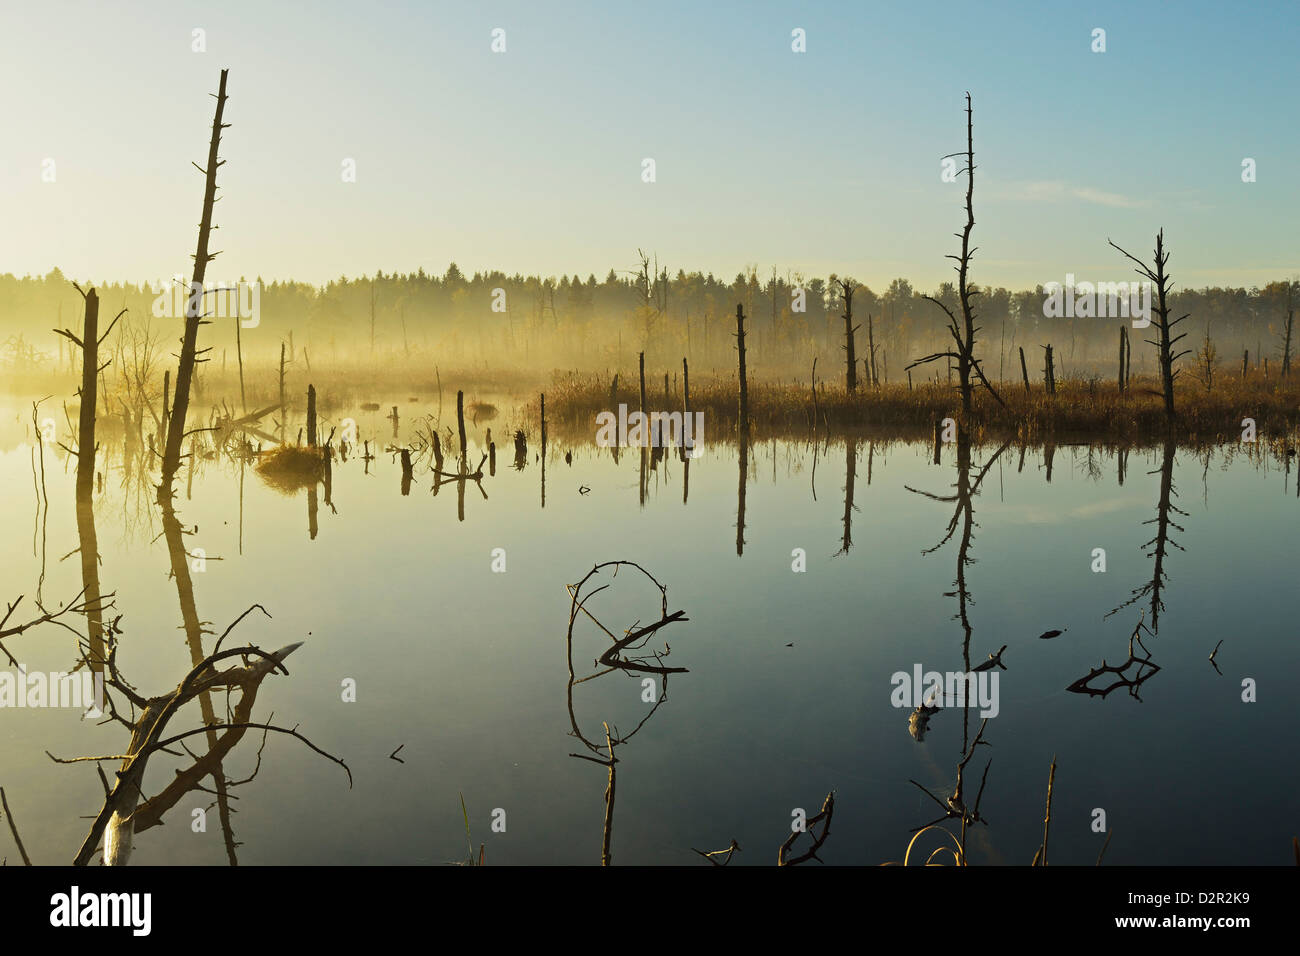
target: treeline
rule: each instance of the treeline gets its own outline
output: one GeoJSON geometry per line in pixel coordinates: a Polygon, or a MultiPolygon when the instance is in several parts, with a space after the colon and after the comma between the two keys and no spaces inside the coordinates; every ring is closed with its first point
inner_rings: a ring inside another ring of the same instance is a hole
{"type": "MultiPolygon", "coordinates": [[[[808,278],[796,273],[751,267],[729,279],[662,266],[653,256],[640,255],[625,269],[610,269],[605,277],[508,275],[498,271],[467,276],[453,263],[442,275],[383,273],[314,285],[236,277],[209,278],[208,287],[251,281],[260,282],[256,325],[246,318],[238,336],[244,362],[256,366],[277,362],[282,341],[318,361],[364,365],[402,360],[459,365],[590,369],[630,367],[641,350],[654,365],[671,365],[687,355],[703,371],[733,366],[736,305],[745,307],[749,359],[757,377],[805,375],[814,356],[830,378],[843,363],[842,276],[808,278]]],[[[1039,346],[1053,344],[1060,376],[1110,369],[1116,351],[1118,318],[1046,317],[1043,306],[1048,294],[1041,285],[1034,290],[982,289],[977,301],[984,368],[1001,378],[1018,376],[1017,346],[1037,357],[1039,346]]],[[[1262,288],[1212,288],[1176,291],[1171,306],[1201,338],[1207,326],[1224,362],[1239,363],[1246,349],[1252,365],[1280,354],[1288,313],[1300,299],[1300,283],[1275,280],[1262,288]]],[[[53,331],[79,313],[81,297],[58,269],[41,278],[0,275],[0,363],[31,370],[69,360],[53,331]]],[[[908,280],[899,278],[880,288],[856,286],[852,305],[862,356],[870,323],[883,379],[901,381],[905,364],[943,341],[945,317],[908,280]]],[[[157,314],[159,290],[153,284],[109,283],[95,286],[106,311],[130,310],[116,333],[124,341],[154,341],[170,353],[183,325],[181,316],[157,314]]],[[[214,316],[200,335],[214,363],[235,363],[237,316],[214,316]]],[[[950,282],[928,294],[955,309],[958,295],[950,282]]]]}

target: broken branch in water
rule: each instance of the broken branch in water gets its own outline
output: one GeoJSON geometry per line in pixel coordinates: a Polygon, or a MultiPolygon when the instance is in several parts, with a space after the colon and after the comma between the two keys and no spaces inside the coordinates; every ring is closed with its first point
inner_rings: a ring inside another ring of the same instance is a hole
{"type": "MultiPolygon", "coordinates": [[[[215,652],[195,665],[172,693],[144,700],[122,682],[112,661],[116,646],[110,645],[108,686],[123,692],[144,710],[132,725],[132,737],[127,753],[92,757],[58,758],[46,751],[55,763],[123,761],[115,782],[74,860],[74,865],[87,865],[103,837],[106,863],[125,862],[130,852],[132,834],[161,822],[161,816],[204,777],[219,772],[221,761],[249,728],[296,737],[317,753],[343,767],[352,786],[352,774],[346,763],[316,746],[295,727],[290,728],[249,720],[261,679],[273,671],[287,672],[282,661],[302,644],[297,642],[270,654],[252,645],[215,652]],[[218,731],[225,731],[189,769],[179,773],[166,789],[151,800],[143,795],[142,785],[148,758],[156,752],[174,753],[169,747],[197,734],[211,735],[218,731]],[[211,724],[164,738],[166,723],[186,704],[209,690],[239,688],[243,693],[229,721],[211,724]],[[221,671],[214,669],[218,661],[239,657],[245,664],[221,671]]],[[[231,624],[230,630],[259,604],[253,606],[231,624]]]]}
{"type": "Polygon", "coordinates": [[[994,654],[989,654],[988,660],[973,668],[974,673],[989,670],[995,667],[1005,670],[1007,666],[1002,663],[1002,654],[1006,650],[1008,645],[1004,645],[994,654]]]}
{"type": "Polygon", "coordinates": [[[974,808],[967,808],[964,802],[964,772],[975,751],[976,747],[982,743],[986,746],[991,746],[982,739],[989,718],[984,718],[977,734],[957,768],[957,777],[953,795],[949,797],[946,803],[914,779],[909,780],[939,805],[944,811],[944,815],[931,822],[915,828],[912,832],[919,832],[950,818],[961,820],[963,836],[960,846],[964,855],[964,831],[968,825],[978,822],[987,825],[987,821],[980,814],[980,805],[987,780],[988,771],[991,766],[991,759],[986,765],[981,781],[974,808]]]}
{"type": "Polygon", "coordinates": [[[803,863],[812,858],[824,863],[817,855],[817,851],[821,848],[829,836],[834,807],[834,790],[827,795],[819,813],[807,820],[807,829],[793,831],[782,844],[778,852],[778,866],[791,866],[803,863]],[[812,839],[811,847],[796,857],[787,858],[788,853],[801,832],[808,832],[812,839]],[[819,823],[823,824],[820,835],[816,832],[815,826],[819,823]]]}
{"type": "Polygon", "coordinates": [[[1144,624],[1145,610],[1130,638],[1128,659],[1122,665],[1107,665],[1104,658],[1100,667],[1090,669],[1088,674],[1072,682],[1066,689],[1071,692],[1103,697],[1121,687],[1127,687],[1131,696],[1141,702],[1138,690],[1142,684],[1161,669],[1152,661],[1150,653],[1141,640],[1141,631],[1146,630],[1148,634],[1153,633],[1144,624]],[[1119,679],[1104,688],[1091,687],[1091,681],[1105,673],[1115,674],[1119,679]],[[1146,656],[1137,656],[1134,651],[1135,642],[1143,651],[1146,656]],[[1130,677],[1128,671],[1135,664],[1136,668],[1130,677]]]}

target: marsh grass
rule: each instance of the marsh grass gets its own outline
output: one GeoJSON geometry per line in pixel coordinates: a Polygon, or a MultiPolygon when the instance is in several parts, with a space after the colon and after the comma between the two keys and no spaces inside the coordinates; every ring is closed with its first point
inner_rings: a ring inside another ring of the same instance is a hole
{"type": "MultiPolygon", "coordinates": [[[[1056,394],[1048,396],[1040,384],[1026,393],[1022,384],[1006,382],[998,386],[1005,407],[981,390],[976,396],[970,420],[963,422],[978,437],[1014,437],[1026,442],[1103,439],[1120,443],[1142,443],[1167,434],[1169,428],[1154,379],[1134,379],[1122,394],[1115,383],[1093,378],[1059,379],[1056,394]]],[[[931,437],[936,422],[948,416],[962,422],[960,397],[954,387],[938,384],[863,386],[851,394],[842,386],[818,385],[816,407],[808,383],[750,383],[749,392],[751,426],[777,435],[821,429],[888,427],[903,437],[931,437]]],[[[1180,378],[1173,432],[1180,440],[1193,444],[1241,440],[1244,418],[1254,419],[1258,432],[1282,433],[1300,426],[1300,375],[1286,380],[1223,378],[1211,391],[1180,378]]],[[[568,374],[558,375],[546,391],[548,424],[595,431],[597,414],[626,403],[630,412],[640,407],[636,376],[620,375],[618,391],[612,393],[608,376],[568,374]]],[[[717,438],[734,430],[738,416],[738,385],[734,378],[697,381],[691,377],[690,410],[704,412],[706,427],[717,438]]],[[[665,403],[662,389],[647,388],[648,411],[681,411],[680,389],[665,403]]],[[[533,399],[524,415],[535,422],[539,403],[533,399]]]]}

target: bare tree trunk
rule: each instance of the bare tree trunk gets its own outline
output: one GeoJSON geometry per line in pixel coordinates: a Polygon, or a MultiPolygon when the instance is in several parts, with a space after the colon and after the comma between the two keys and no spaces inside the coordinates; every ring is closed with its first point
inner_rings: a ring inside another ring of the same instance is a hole
{"type": "Polygon", "coordinates": [[[639,409],[642,414],[642,426],[645,427],[645,422],[644,417],[646,413],[646,394],[644,364],[644,352],[639,352],[639,383],[640,389],[639,394],[640,402],[639,409]]]}
{"type": "Polygon", "coordinates": [[[845,308],[843,316],[845,323],[845,343],[844,348],[846,352],[846,390],[851,393],[855,391],[857,382],[855,348],[854,336],[857,329],[852,324],[852,297],[855,290],[855,284],[849,280],[839,280],[842,289],[845,308]]]}
{"type": "Polygon", "coordinates": [[[1030,384],[1027,372],[1026,362],[1023,347],[1019,347],[1019,356],[1022,369],[1022,375],[1026,394],[1030,394],[1030,384]]]}
{"type": "MultiPolygon", "coordinates": [[[[460,471],[467,471],[467,441],[464,420],[463,391],[458,390],[457,397],[457,420],[459,444],[459,450],[461,465],[460,471]]],[[[544,395],[543,397],[543,419],[544,417],[544,395]]]]}
{"type": "Polygon", "coordinates": [[[206,324],[202,319],[202,287],[207,265],[217,254],[208,251],[216,189],[216,172],[223,162],[218,159],[221,131],[229,125],[221,123],[226,101],[227,70],[221,70],[219,88],[205,173],[205,188],[202,212],[179,361],[175,395],[168,426],[158,499],[160,503],[170,500],[174,477],[179,465],[192,382],[198,357],[197,340],[199,325],[206,324]]]}
{"type": "Polygon", "coordinates": [[[286,413],[285,402],[285,345],[282,340],[280,352],[279,381],[279,399],[280,409],[279,416],[280,426],[279,431],[281,444],[284,444],[286,413]]]}
{"type": "Polygon", "coordinates": [[[1291,360],[1291,349],[1294,309],[1288,309],[1288,316],[1285,328],[1285,337],[1283,351],[1282,371],[1281,373],[1283,378],[1288,377],[1291,360]]]}
{"type": "Polygon", "coordinates": [[[242,361],[242,352],[241,319],[236,309],[235,322],[237,353],[241,399],[242,413],[246,415],[248,411],[245,394],[244,373],[242,361]]]}
{"type": "MultiPolygon", "coordinates": [[[[739,363],[739,430],[743,435],[747,435],[749,430],[749,411],[746,370],[746,359],[743,304],[738,304],[736,312],[737,326],[736,334],[739,363]]],[[[742,460],[742,494],[743,496],[744,464],[742,460]]]]}
{"type": "Polygon", "coordinates": [[[1124,392],[1126,383],[1125,366],[1127,342],[1127,327],[1122,325],[1120,326],[1119,346],[1119,359],[1118,382],[1118,388],[1121,394],[1124,392]]]}
{"type": "Polygon", "coordinates": [[[877,374],[876,351],[876,347],[874,341],[874,328],[873,317],[870,312],[868,316],[869,349],[870,369],[870,383],[873,388],[878,387],[879,383],[879,379],[877,374]]]}
{"type": "Polygon", "coordinates": [[[967,148],[965,152],[967,163],[965,171],[968,177],[966,200],[967,219],[961,236],[962,244],[958,261],[959,283],[958,288],[962,317],[960,321],[947,305],[929,296],[922,296],[940,307],[950,319],[949,330],[954,340],[956,351],[943,351],[917,360],[913,366],[946,358],[950,362],[956,358],[964,414],[971,414],[973,393],[972,374],[978,377],[980,382],[999,404],[1005,404],[985,375],[979,362],[974,355],[977,331],[972,299],[977,292],[969,283],[969,267],[973,252],[969,241],[975,222],[973,212],[974,169],[973,136],[973,112],[970,96],[967,92],[967,148]]]}
{"type": "Polygon", "coordinates": [[[307,407],[307,439],[308,447],[314,448],[317,443],[317,425],[316,392],[313,385],[309,384],[308,390],[307,407]]]}
{"type": "Polygon", "coordinates": [[[78,433],[76,492],[79,500],[88,500],[93,486],[96,451],[95,439],[96,423],[98,361],[98,314],[99,300],[96,292],[92,287],[85,296],[85,308],[82,339],[83,368],[78,433]]]}

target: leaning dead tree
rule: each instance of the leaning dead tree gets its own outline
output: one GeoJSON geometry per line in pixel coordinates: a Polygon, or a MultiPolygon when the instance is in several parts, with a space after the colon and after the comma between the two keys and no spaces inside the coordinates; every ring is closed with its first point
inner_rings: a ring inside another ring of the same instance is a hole
{"type": "Polygon", "coordinates": [[[970,246],[971,235],[975,222],[973,212],[973,175],[975,167],[973,149],[973,117],[970,94],[967,92],[967,148],[965,153],[956,153],[942,158],[965,155],[967,166],[962,170],[968,178],[965,204],[967,217],[963,231],[957,235],[961,240],[961,254],[946,256],[957,261],[959,304],[961,315],[960,320],[946,304],[928,295],[922,297],[938,305],[949,318],[948,330],[954,341],[953,349],[928,355],[911,363],[907,369],[941,360],[956,360],[964,413],[969,414],[972,410],[973,385],[972,376],[976,377],[999,404],[1005,404],[986,377],[979,361],[974,354],[977,334],[981,329],[975,325],[976,317],[972,300],[979,292],[969,284],[969,265],[976,249],[970,246]]]}
{"type": "Polygon", "coordinates": [[[216,172],[225,161],[218,159],[221,130],[230,126],[221,122],[226,102],[227,70],[222,69],[206,168],[199,168],[205,175],[205,189],[200,226],[191,282],[187,301],[185,322],[174,397],[170,411],[158,497],[159,502],[171,499],[173,479],[180,466],[181,448],[186,434],[185,425],[196,363],[207,360],[199,356],[210,349],[197,349],[197,337],[200,325],[209,324],[203,320],[203,298],[202,290],[207,264],[220,253],[208,252],[213,208],[216,198],[216,172]]]}
{"type": "Polygon", "coordinates": [[[124,865],[131,855],[135,833],[161,823],[162,815],[211,773],[250,728],[292,736],[323,757],[343,767],[352,786],[352,774],[344,761],[318,748],[294,727],[283,727],[249,719],[262,680],[272,672],[288,673],[282,661],[302,644],[298,642],[270,653],[252,645],[221,650],[222,641],[254,609],[266,611],[256,604],[234,621],[217,641],[212,653],[197,663],[174,690],[156,697],[145,697],[123,678],[117,667],[116,627],[110,630],[105,659],[91,662],[104,668],[104,702],[106,717],[130,729],[131,737],[126,753],[89,757],[59,758],[46,752],[57,763],[121,761],[112,786],[100,770],[106,799],[73,861],[75,865],[88,865],[102,839],[105,864],[124,865]],[[145,769],[154,753],[177,754],[176,745],[199,734],[208,736],[209,750],[200,756],[186,749],[194,764],[176,773],[159,793],[150,798],[144,795],[145,769]],[[193,729],[167,735],[168,724],[189,702],[219,690],[240,692],[224,721],[215,719],[193,729]],[[121,713],[111,691],[121,695],[130,706],[131,718],[121,713]],[[238,659],[235,666],[219,669],[217,664],[238,659]]]}
{"type": "Polygon", "coordinates": [[[1158,338],[1146,340],[1157,349],[1158,366],[1161,374],[1162,394],[1167,419],[1171,419],[1175,416],[1174,383],[1178,373],[1173,367],[1178,358],[1191,353],[1190,349],[1175,353],[1175,346],[1187,333],[1172,336],[1172,328],[1190,315],[1186,314],[1170,321],[1170,309],[1168,297],[1172,287],[1171,276],[1165,271],[1169,256],[1163,245],[1163,228],[1156,236],[1153,267],[1146,264],[1110,240],[1109,244],[1134,263],[1138,274],[1145,276],[1154,286],[1154,315],[1152,321],[1158,338]]]}

